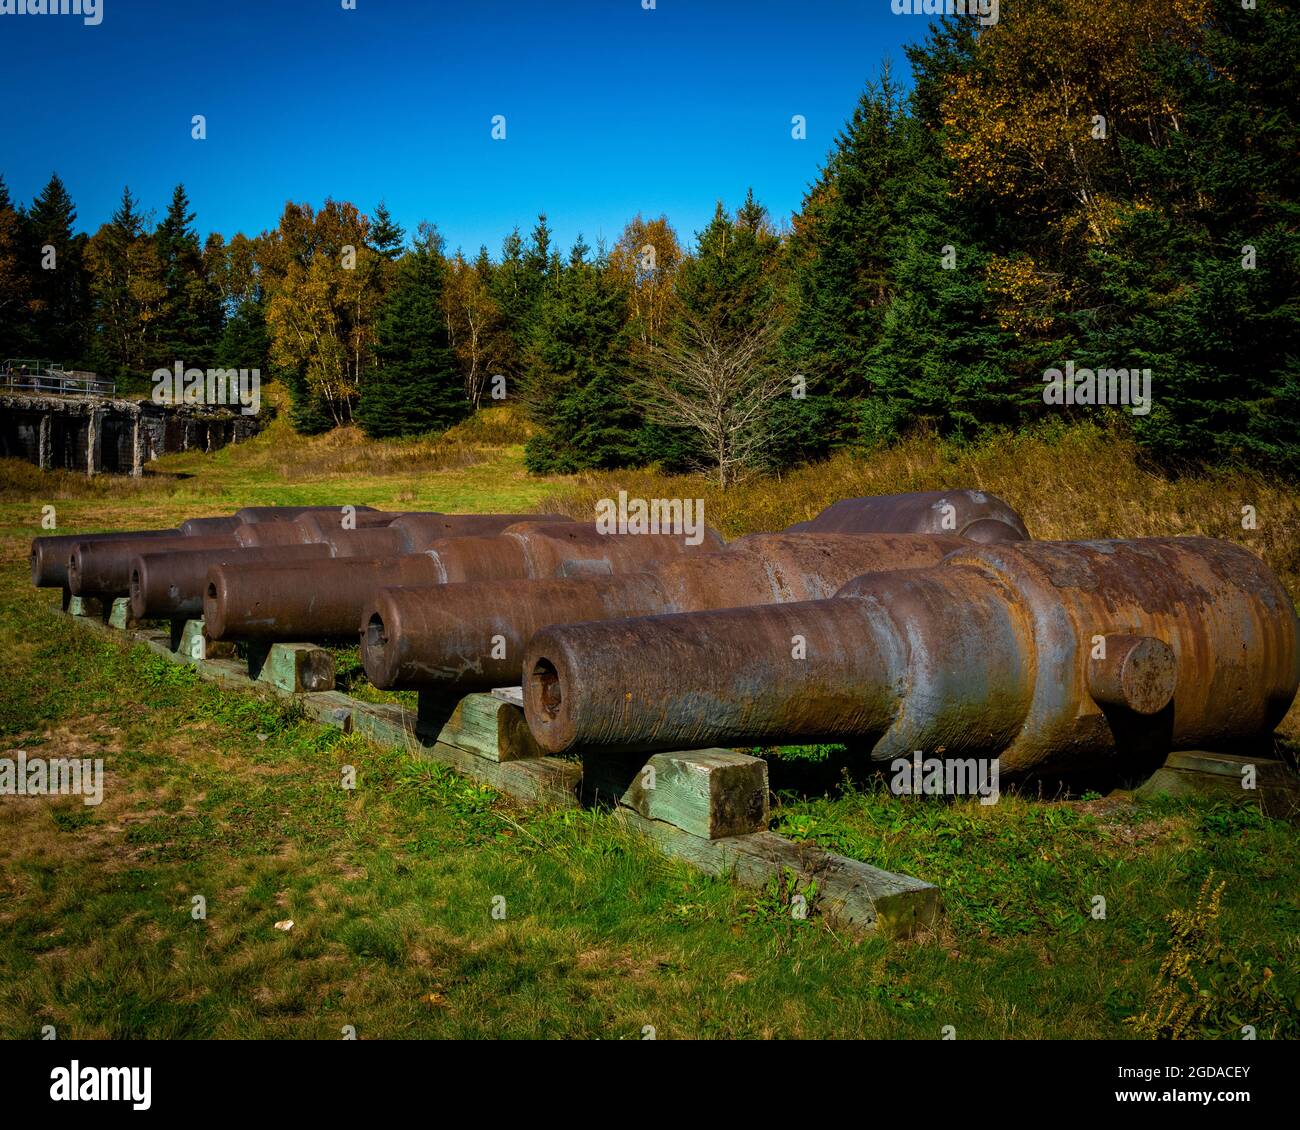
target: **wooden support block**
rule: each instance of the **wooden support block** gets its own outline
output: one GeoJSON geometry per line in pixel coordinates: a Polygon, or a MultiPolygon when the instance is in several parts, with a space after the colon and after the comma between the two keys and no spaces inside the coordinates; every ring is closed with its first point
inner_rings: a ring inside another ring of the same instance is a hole
{"type": "Polygon", "coordinates": [[[65,585],[61,591],[61,607],[63,612],[68,612],[73,598],[70,589],[65,585]]]}
{"type": "Polygon", "coordinates": [[[764,760],[716,748],[707,750],[655,754],[583,754],[583,799],[586,804],[608,807],[617,804],[631,809],[645,818],[662,821],[704,838],[716,838],[765,830],[768,818],[768,788],[767,765],[764,760]]]}
{"type": "Polygon", "coordinates": [[[860,933],[877,931],[888,937],[905,938],[935,923],[943,912],[939,889],[926,882],[828,852],[810,843],[795,843],[768,831],[710,840],[686,832],[670,824],[646,818],[628,808],[620,807],[617,816],[634,829],[652,839],[666,854],[680,858],[712,874],[730,874],[747,886],[762,888],[776,875],[793,875],[795,890],[810,896],[813,908],[860,933]]]}
{"type": "Polygon", "coordinates": [[[67,610],[70,615],[96,620],[103,622],[105,618],[105,610],[103,602],[97,598],[89,598],[77,596],[70,596],[67,610]]]}
{"type": "Polygon", "coordinates": [[[136,629],[139,625],[132,614],[129,598],[120,597],[113,600],[107,619],[109,626],[119,630],[127,631],[136,629]]]}
{"type": "Polygon", "coordinates": [[[1167,757],[1165,765],[1134,791],[1135,796],[1147,798],[1157,795],[1176,797],[1200,796],[1259,806],[1267,816],[1294,821],[1300,819],[1300,778],[1283,762],[1276,759],[1203,751],[1175,751],[1167,757]]]}
{"type": "Polygon", "coordinates": [[[335,668],[333,656],[330,652],[310,644],[275,643],[270,646],[256,679],[291,693],[333,691],[335,682],[335,668]]]}
{"type": "Polygon", "coordinates": [[[233,659],[236,655],[236,645],[231,641],[212,641],[206,637],[203,619],[185,621],[181,628],[175,649],[182,656],[191,660],[200,660],[222,658],[233,659]]]}
{"type": "Polygon", "coordinates": [[[496,760],[503,762],[529,759],[547,756],[546,752],[537,744],[530,731],[522,707],[506,702],[499,702],[496,718],[498,735],[497,742],[498,754],[496,760]]]}
{"type": "Polygon", "coordinates": [[[495,692],[473,694],[454,700],[432,692],[420,692],[416,733],[422,738],[440,742],[493,762],[507,762],[546,756],[532,738],[521,707],[504,701],[495,692]]]}
{"type": "Polygon", "coordinates": [[[656,754],[650,757],[620,799],[620,804],[646,818],[671,824],[707,840],[766,831],[769,814],[767,764],[763,759],[717,748],[694,751],[656,754]]]}

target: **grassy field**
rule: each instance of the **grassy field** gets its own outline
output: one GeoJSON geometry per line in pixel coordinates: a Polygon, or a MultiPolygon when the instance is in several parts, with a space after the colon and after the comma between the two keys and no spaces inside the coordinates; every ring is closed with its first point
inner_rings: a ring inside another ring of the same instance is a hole
{"type": "MultiPolygon", "coordinates": [[[[30,589],[24,558],[44,506],[55,506],[60,531],[147,527],[254,503],[354,502],[394,508],[478,511],[545,507],[575,514],[620,487],[636,494],[704,496],[711,522],[730,535],[805,518],[838,496],[948,485],[977,485],[1006,497],[1039,536],[1202,532],[1241,539],[1269,559],[1296,593],[1300,587],[1300,509],[1294,494],[1253,475],[1164,478],[1145,470],[1124,440],[1089,427],[955,451],[920,439],[865,461],[844,456],[784,478],[745,484],[722,499],[704,479],[671,480],[649,473],[538,480],[523,473],[520,424],[507,414],[489,414],[439,441],[371,445],[350,432],[304,441],[279,422],[254,442],[214,454],[165,457],[142,482],[41,474],[21,464],[0,463],[0,755],[103,757],[107,774],[104,803],[88,807],[77,798],[0,797],[0,1037],[35,1038],[48,1023],[66,1037],[339,1037],[349,1024],[360,1037],[797,1037],[937,1037],[950,1024],[959,1038],[1094,1038],[1166,1033],[1234,1038],[1249,1023],[1264,1037],[1300,1037],[1300,865],[1295,828],[1244,809],[1204,803],[1140,804],[1121,794],[1052,801],[1006,795],[996,806],[905,799],[843,783],[826,795],[781,794],[772,823],[783,834],[940,884],[948,912],[941,927],[914,942],[853,941],[818,914],[795,921],[780,883],[754,892],[664,859],[600,814],[524,809],[439,767],[315,726],[276,700],[220,691],[150,653],[89,632],[56,613],[57,594],[30,589]],[[1187,984],[1161,972],[1162,963],[1185,952],[1203,995],[1189,1018],[1187,984]],[[1241,529],[1241,506],[1256,507],[1257,530],[1241,529]],[[347,765],[357,767],[357,789],[340,787],[347,765]]],[[[1300,731],[1294,709],[1282,730],[1290,742],[1300,731]]]]}

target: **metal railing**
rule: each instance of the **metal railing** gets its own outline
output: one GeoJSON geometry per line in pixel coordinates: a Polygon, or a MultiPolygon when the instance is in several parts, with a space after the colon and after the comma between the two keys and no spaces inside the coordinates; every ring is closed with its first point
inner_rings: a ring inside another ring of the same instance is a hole
{"type": "Polygon", "coordinates": [[[115,397],[116,386],[114,381],[99,378],[96,374],[78,371],[65,371],[62,365],[33,359],[15,359],[0,362],[0,390],[33,392],[47,394],[74,394],[105,397],[115,397]]]}

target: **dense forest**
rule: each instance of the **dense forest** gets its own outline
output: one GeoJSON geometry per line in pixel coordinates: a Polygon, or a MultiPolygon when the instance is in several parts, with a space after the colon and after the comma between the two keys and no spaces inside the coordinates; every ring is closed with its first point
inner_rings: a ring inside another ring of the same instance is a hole
{"type": "Polygon", "coordinates": [[[56,174],[28,206],[14,200],[0,178],[0,357],[46,357],[146,386],[152,370],[173,365],[256,367],[290,387],[295,427],[311,433],[354,422],[376,438],[430,432],[502,396],[521,402],[541,429],[526,449],[529,468],[542,473],[629,466],[709,467],[722,481],[819,457],[838,447],[869,448],[917,427],[960,439],[1053,417],[1107,412],[1160,463],[1250,464],[1300,475],[1300,225],[1297,213],[1300,10],[1279,0],[1133,0],[1123,5],[1062,5],[1051,0],[1004,0],[996,25],[946,17],[907,53],[910,81],[884,69],[852,110],[795,217],[776,221],[750,192],[685,242],[664,216],[635,216],[612,245],[557,247],[545,217],[507,236],[498,253],[449,251],[432,223],[404,233],[381,203],[366,214],[350,202],[287,203],[276,226],[256,236],[201,237],[183,185],[157,220],[126,188],[114,215],[91,236],[77,233],[75,203],[56,174]],[[1151,369],[1152,410],[1044,404],[1044,373],[1065,365],[1151,369]]]}

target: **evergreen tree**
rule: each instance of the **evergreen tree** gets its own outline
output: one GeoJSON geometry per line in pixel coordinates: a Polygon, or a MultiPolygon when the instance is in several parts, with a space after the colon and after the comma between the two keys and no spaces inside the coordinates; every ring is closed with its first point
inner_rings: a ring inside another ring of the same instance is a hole
{"type": "Polygon", "coordinates": [[[1139,440],[1164,457],[1178,462],[1251,463],[1294,474],[1300,471],[1300,308],[1300,169],[1295,158],[1295,138],[1300,135],[1300,80],[1293,62],[1300,53],[1300,14],[1272,4],[1247,11],[1229,0],[1217,0],[1199,54],[1166,47],[1151,59],[1153,81],[1180,110],[1180,127],[1157,146],[1140,137],[1125,142],[1124,154],[1144,188],[1143,199],[1125,213],[1112,245],[1088,259],[1099,300],[1079,317],[1083,345],[1078,364],[1152,368],[1152,411],[1132,421],[1139,440]]]}
{"type": "Polygon", "coordinates": [[[95,329],[92,352],[97,370],[122,378],[142,371],[147,365],[150,328],[156,324],[165,302],[166,290],[153,240],[145,233],[145,218],[128,186],[110,222],[102,226],[87,246],[87,263],[90,269],[95,329]]]}
{"type": "Polygon", "coordinates": [[[985,282],[989,253],[983,241],[989,218],[953,193],[954,168],[945,154],[941,98],[953,77],[969,66],[974,45],[973,21],[948,19],[933,26],[924,44],[907,48],[915,79],[909,114],[898,118],[891,127],[891,142],[900,162],[911,169],[911,176],[897,185],[897,211],[885,240],[887,301],[877,339],[864,357],[865,392],[859,414],[861,437],[869,443],[890,439],[921,423],[942,434],[970,437],[991,424],[1014,424],[1041,405],[1041,382],[1024,380],[1025,369],[1051,362],[1015,340],[999,325],[985,282]]]}
{"type": "Polygon", "coordinates": [[[541,302],[526,375],[525,398],[535,419],[547,430],[529,441],[524,452],[527,467],[536,473],[571,473],[586,469],[604,469],[637,465],[646,457],[640,445],[641,415],[628,392],[627,291],[601,260],[564,270],[541,302]]]}
{"type": "Polygon", "coordinates": [[[29,353],[30,305],[32,290],[31,274],[32,263],[28,248],[26,216],[21,208],[14,205],[4,179],[0,175],[0,361],[29,353]]]}
{"type": "Polygon", "coordinates": [[[866,356],[879,337],[889,296],[890,247],[899,225],[902,201],[911,172],[899,143],[900,126],[905,110],[900,93],[887,71],[879,83],[868,86],[836,144],[819,179],[805,198],[803,212],[796,219],[791,241],[792,316],[786,351],[792,364],[805,374],[817,392],[846,400],[866,393],[866,356]]]}
{"type": "Polygon", "coordinates": [[[263,303],[254,299],[247,299],[239,304],[226,322],[216,348],[215,362],[218,366],[229,368],[258,369],[264,381],[273,375],[270,357],[270,340],[263,303]]]}
{"type": "Polygon", "coordinates": [[[387,260],[395,261],[401,256],[405,241],[406,234],[403,228],[394,221],[383,200],[376,207],[369,229],[369,239],[372,248],[387,260]]]}
{"type": "MultiPolygon", "coordinates": [[[[712,221],[698,236],[694,254],[683,261],[676,275],[676,305],[667,328],[667,341],[687,350],[706,340],[725,354],[737,339],[754,335],[770,336],[781,315],[777,305],[781,246],[764,208],[755,199],[751,189],[734,219],[718,201],[712,221]]],[[[675,471],[710,464],[712,453],[705,450],[698,431],[661,422],[662,412],[643,430],[643,449],[666,470],[675,471]]],[[[774,422],[766,439],[765,463],[782,459],[787,455],[777,435],[789,432],[793,401],[772,405],[774,422]]],[[[703,391],[683,392],[692,399],[703,391]]]]}
{"type": "Polygon", "coordinates": [[[85,356],[86,348],[88,297],[84,264],[85,237],[73,232],[77,213],[65,186],[57,174],[53,175],[35,199],[27,216],[26,228],[27,254],[31,260],[30,275],[32,320],[30,334],[32,349],[41,357],[67,364],[75,364],[85,356]]]}
{"type": "Polygon", "coordinates": [[[377,327],[376,368],[368,375],[356,414],[357,421],[369,437],[406,436],[448,427],[468,412],[456,357],[449,345],[446,321],[443,312],[443,291],[446,269],[437,232],[424,226],[412,249],[397,262],[397,281],[381,312],[377,327]]]}
{"type": "Polygon", "coordinates": [[[804,198],[802,211],[795,218],[788,251],[788,329],[783,342],[784,359],[791,372],[804,378],[804,397],[786,405],[785,439],[773,448],[773,459],[781,463],[822,455],[837,444],[856,440],[861,432],[856,405],[870,393],[867,357],[880,339],[890,298],[891,248],[895,246],[903,213],[902,200],[912,173],[899,140],[906,105],[887,69],[878,83],[869,85],[835,143],[819,178],[804,198]]]}
{"type": "Polygon", "coordinates": [[[680,266],[675,286],[682,310],[714,330],[741,331],[772,315],[775,296],[775,273],[779,263],[780,243],[768,223],[766,211],[753,200],[752,189],[735,221],[718,201],[711,223],[697,236],[696,253],[680,266]]]}
{"type": "Polygon", "coordinates": [[[155,366],[170,366],[180,359],[188,366],[207,368],[212,364],[223,321],[220,292],[208,273],[194,224],[196,217],[183,184],[176,186],[168,209],[155,232],[153,241],[158,259],[165,296],[159,331],[151,347],[155,366]]]}

